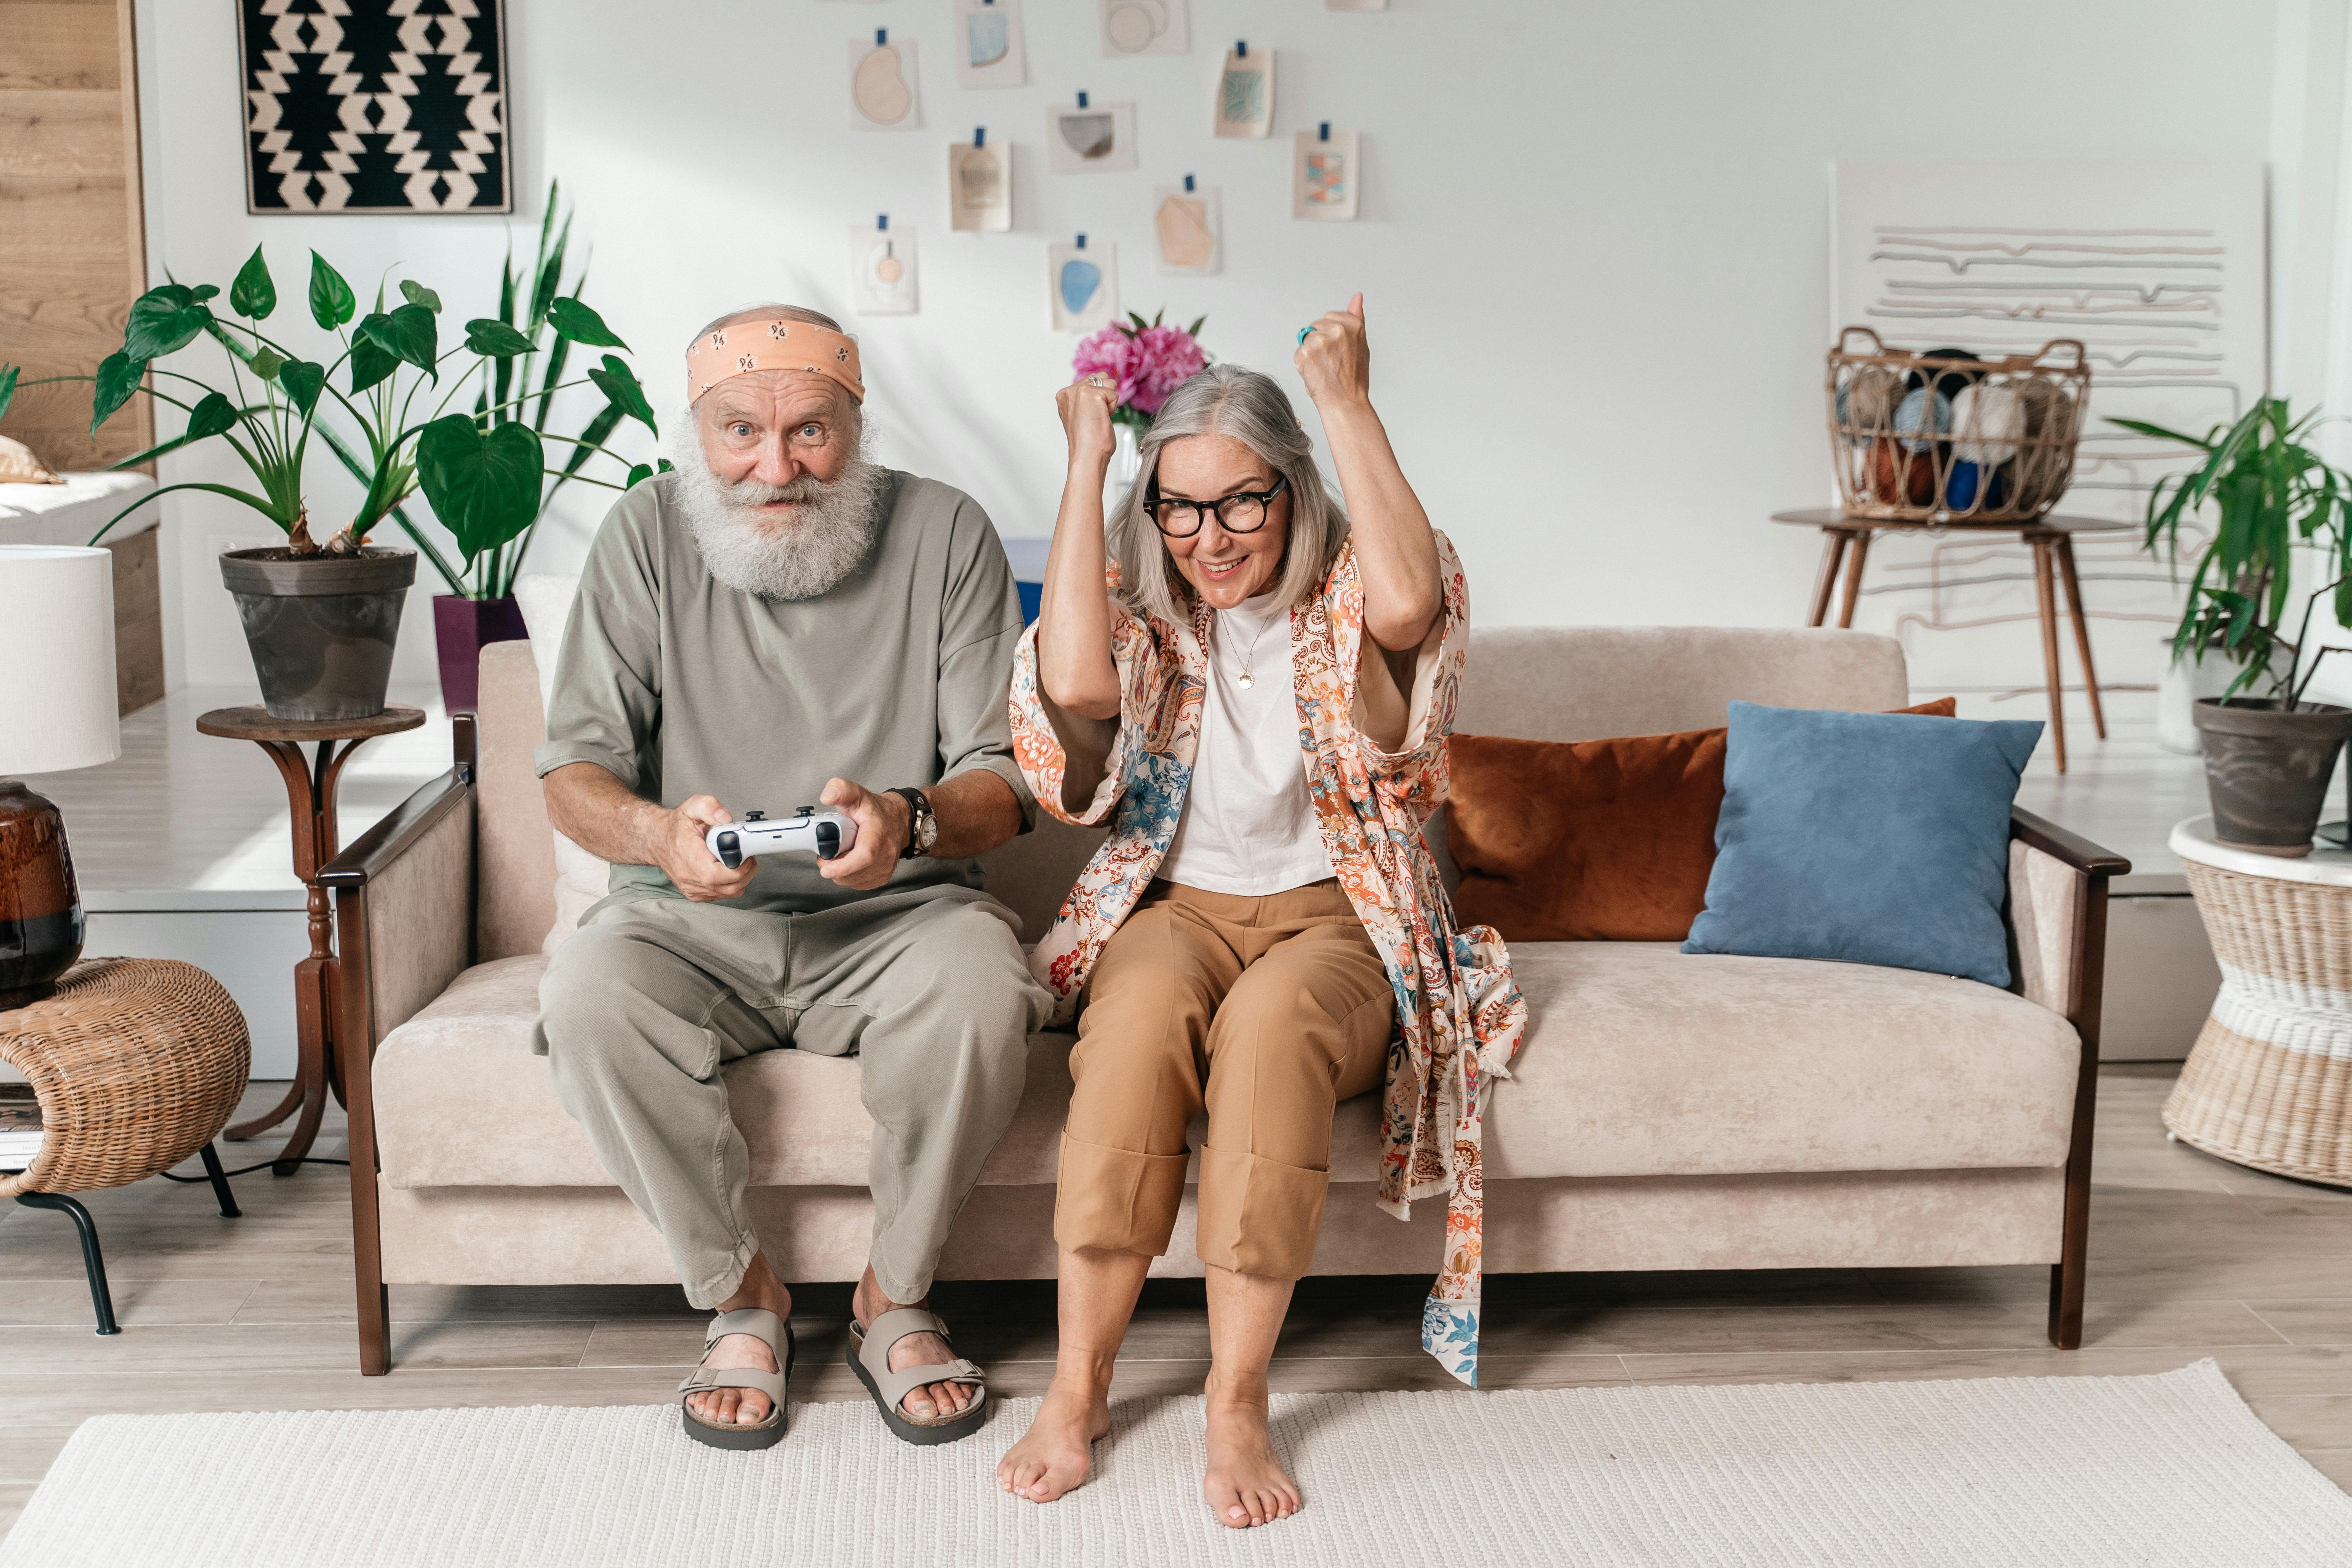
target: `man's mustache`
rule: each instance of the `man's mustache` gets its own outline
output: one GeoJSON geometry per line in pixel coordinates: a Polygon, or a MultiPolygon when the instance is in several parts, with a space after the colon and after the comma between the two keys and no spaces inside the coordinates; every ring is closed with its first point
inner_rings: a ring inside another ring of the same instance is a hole
{"type": "Polygon", "coordinates": [[[755,506],[782,503],[807,503],[821,500],[831,488],[812,475],[804,474],[782,485],[773,485],[750,479],[721,486],[721,493],[730,501],[740,505],[755,506]]]}

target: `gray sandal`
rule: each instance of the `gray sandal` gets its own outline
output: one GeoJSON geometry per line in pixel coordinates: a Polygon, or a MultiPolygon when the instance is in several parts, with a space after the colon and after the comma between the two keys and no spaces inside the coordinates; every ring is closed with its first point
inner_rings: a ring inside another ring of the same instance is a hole
{"type": "Polygon", "coordinates": [[[862,1331],[853,1320],[845,1359],[869,1392],[891,1432],[906,1442],[925,1447],[951,1442],[977,1429],[987,1416],[987,1394],[984,1372],[968,1360],[912,1366],[896,1372],[889,1369],[888,1355],[895,1343],[913,1333],[930,1332],[951,1343],[947,1328],[938,1316],[921,1309],[898,1308],[880,1314],[862,1331]],[[936,1383],[957,1383],[971,1386],[975,1395],[963,1410],[919,1418],[905,1412],[900,1402],[914,1389],[936,1383]]]}
{"type": "Polygon", "coordinates": [[[772,1311],[762,1309],[739,1309],[718,1313],[706,1331],[705,1359],[720,1338],[730,1334],[745,1334],[765,1342],[782,1369],[772,1372],[751,1368],[712,1369],[702,1365],[678,1384],[683,1431],[691,1438],[715,1447],[740,1450],[767,1448],[781,1440],[786,1431],[785,1393],[792,1371],[795,1347],[790,1325],[772,1311]],[[690,1394],[722,1388],[739,1388],[760,1392],[772,1401],[767,1417],[755,1425],[717,1425],[698,1419],[686,1401],[690,1394]]]}

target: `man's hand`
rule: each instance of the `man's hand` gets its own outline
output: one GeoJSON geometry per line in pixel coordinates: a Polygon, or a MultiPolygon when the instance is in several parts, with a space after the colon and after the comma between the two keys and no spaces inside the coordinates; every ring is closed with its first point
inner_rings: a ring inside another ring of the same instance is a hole
{"type": "Polygon", "coordinates": [[[867,891],[887,883],[909,838],[912,809],[903,796],[891,793],[877,794],[854,782],[836,777],[828,781],[820,797],[824,807],[850,816],[856,824],[856,842],[849,851],[831,860],[818,861],[822,876],[850,889],[867,891]]]}
{"type": "Polygon", "coordinates": [[[757,868],[756,858],[746,858],[731,871],[709,849],[706,837],[709,827],[734,820],[727,809],[711,795],[696,795],[661,816],[654,825],[649,846],[657,864],[682,895],[691,901],[718,901],[740,898],[748,891],[757,868]]]}

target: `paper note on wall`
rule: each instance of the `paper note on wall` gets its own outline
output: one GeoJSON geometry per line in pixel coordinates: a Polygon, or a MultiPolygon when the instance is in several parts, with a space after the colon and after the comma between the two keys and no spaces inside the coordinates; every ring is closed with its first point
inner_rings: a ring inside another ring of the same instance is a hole
{"type": "Polygon", "coordinates": [[[1327,137],[1320,132],[1299,131],[1295,137],[1293,196],[1293,217],[1313,221],[1352,221],[1358,216],[1360,179],[1360,135],[1356,132],[1330,132],[1327,137]]]}
{"type": "Polygon", "coordinates": [[[910,39],[850,40],[848,50],[851,122],[854,129],[896,131],[912,130],[920,125],[915,47],[910,39]]]}
{"type": "Polygon", "coordinates": [[[861,314],[915,314],[919,309],[916,237],[912,227],[859,225],[850,228],[850,293],[852,309],[861,314]]]}
{"type": "Polygon", "coordinates": [[[1144,55],[1181,55],[1190,52],[1188,0],[1099,0],[1102,53],[1105,58],[1123,58],[1144,55]]]}
{"type": "Polygon", "coordinates": [[[1189,189],[1182,185],[1155,185],[1153,197],[1154,272],[1165,275],[1209,275],[1222,269],[1222,228],[1221,193],[1215,186],[1189,189]]]}
{"type": "Polygon", "coordinates": [[[948,148],[950,229],[957,232],[1007,232],[1013,227],[1013,145],[953,143],[948,148]]]}
{"type": "Polygon", "coordinates": [[[1049,284],[1053,326],[1059,331],[1091,333],[1108,324],[1118,314],[1115,245],[1107,243],[1091,246],[1056,244],[1049,247],[1049,284]]]}
{"type": "Polygon", "coordinates": [[[1048,109],[1048,169],[1055,174],[1132,171],[1138,167],[1133,102],[1096,103],[1081,108],[1060,107],[1048,109]]]}
{"type": "Polygon", "coordinates": [[[1275,54],[1271,49],[1244,53],[1237,49],[1227,52],[1216,89],[1213,131],[1215,137],[1261,139],[1268,135],[1273,119],[1275,79],[1275,54]]]}
{"type": "Polygon", "coordinates": [[[954,47],[958,85],[966,89],[1019,88],[1026,84],[1025,50],[1021,0],[956,0],[954,47]]]}

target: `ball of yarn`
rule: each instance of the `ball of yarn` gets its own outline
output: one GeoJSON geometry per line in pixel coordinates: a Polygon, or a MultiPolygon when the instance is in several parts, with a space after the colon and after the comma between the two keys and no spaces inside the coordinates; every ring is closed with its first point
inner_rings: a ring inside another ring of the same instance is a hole
{"type": "Polygon", "coordinates": [[[1954,512],[1965,512],[1979,507],[1989,510],[2001,507],[2007,496],[2007,470],[1974,460],[1956,459],[1952,464],[1945,484],[1945,507],[1954,512]]]}
{"type": "Polygon", "coordinates": [[[1893,428],[1906,448],[1914,454],[1928,451],[1935,439],[1946,436],[1952,427],[1952,404],[1948,396],[1922,386],[1906,393],[1896,412],[1893,428]]]}
{"type": "Polygon", "coordinates": [[[1931,453],[1912,454],[1904,450],[1902,442],[1882,439],[1871,442],[1871,499],[1882,503],[1904,505],[1927,505],[1934,499],[1936,486],[1935,463],[1931,453]]]}
{"type": "Polygon", "coordinates": [[[2019,393],[2010,385],[1987,384],[1963,386],[1951,399],[1951,425],[1955,458],[1972,464],[1997,466],[2015,458],[2024,425],[2024,414],[2019,393]]]}
{"type": "Polygon", "coordinates": [[[1886,430],[1901,393],[1902,378],[1895,371],[1881,366],[1865,366],[1857,371],[1836,394],[1837,424],[1853,433],[1867,435],[1886,430]]]}
{"type": "Polygon", "coordinates": [[[2031,510],[2061,494],[2071,472],[2077,412],[2074,399],[2052,381],[2029,377],[2013,384],[2020,412],[2021,449],[2016,463],[2012,499],[2017,509],[2031,510]]]}
{"type": "MultiPolygon", "coordinates": [[[[1956,395],[1958,391],[1981,378],[1984,371],[1948,368],[1937,372],[1935,378],[1935,389],[1947,398],[1956,395]]],[[[1913,356],[1916,360],[1975,360],[1979,357],[1969,349],[1957,347],[1941,347],[1920,352],[1913,356]]],[[[1912,371],[1905,379],[1906,390],[1915,390],[1926,384],[1927,377],[1924,371],[1912,371]]]]}

